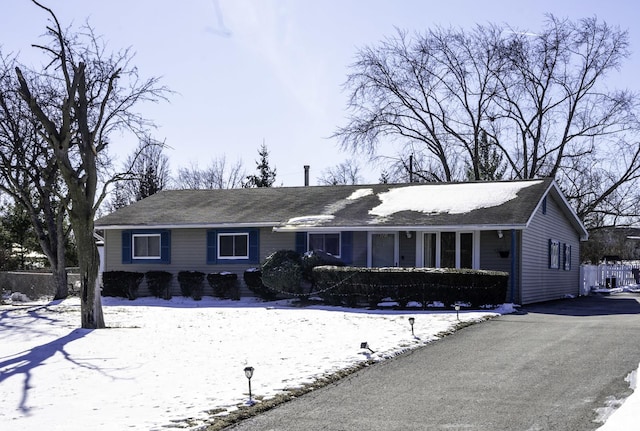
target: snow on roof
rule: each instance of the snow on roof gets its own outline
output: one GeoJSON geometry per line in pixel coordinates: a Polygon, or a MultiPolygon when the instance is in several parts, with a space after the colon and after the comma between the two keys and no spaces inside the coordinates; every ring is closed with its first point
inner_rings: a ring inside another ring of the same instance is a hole
{"type": "Polygon", "coordinates": [[[311,215],[307,216],[295,217],[288,220],[286,224],[289,225],[298,225],[311,226],[316,225],[322,222],[331,220],[335,217],[332,215],[311,215]]]}
{"type": "Polygon", "coordinates": [[[352,200],[356,200],[360,198],[368,196],[373,194],[373,189],[369,188],[362,188],[364,189],[359,189],[355,191],[348,197],[345,199],[352,200]]]}
{"type": "Polygon", "coordinates": [[[368,211],[370,215],[385,217],[401,211],[415,211],[429,214],[440,213],[459,214],[482,208],[487,208],[501,205],[517,197],[517,193],[524,188],[539,184],[543,181],[501,182],[473,183],[445,184],[436,186],[432,185],[410,186],[393,189],[377,195],[382,203],[368,211]]]}

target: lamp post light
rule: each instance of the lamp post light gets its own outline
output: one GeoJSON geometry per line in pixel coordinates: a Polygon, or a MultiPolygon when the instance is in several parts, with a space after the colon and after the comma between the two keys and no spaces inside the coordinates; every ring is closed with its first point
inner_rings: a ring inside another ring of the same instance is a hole
{"type": "Polygon", "coordinates": [[[455,304],[454,309],[455,307],[456,312],[456,316],[458,321],[460,320],[459,318],[459,314],[460,306],[459,304],[455,304]]]}
{"type": "Polygon", "coordinates": [[[362,349],[368,349],[371,353],[375,353],[370,347],[368,344],[368,342],[364,341],[366,342],[361,342],[360,347],[362,349]]]}
{"type": "Polygon", "coordinates": [[[416,336],[414,334],[414,328],[415,318],[413,317],[409,317],[408,320],[411,326],[411,327],[412,336],[416,336]]]}
{"type": "Polygon", "coordinates": [[[252,398],[251,383],[251,379],[253,375],[254,369],[254,368],[249,366],[244,368],[245,376],[246,376],[248,380],[249,390],[249,404],[252,405],[252,398]]]}

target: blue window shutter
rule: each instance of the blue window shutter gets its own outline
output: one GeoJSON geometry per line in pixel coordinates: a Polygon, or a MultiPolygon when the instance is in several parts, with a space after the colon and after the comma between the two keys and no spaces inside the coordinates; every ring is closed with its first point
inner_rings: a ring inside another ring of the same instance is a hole
{"type": "Polygon", "coordinates": [[[216,264],[217,260],[217,252],[216,248],[217,244],[217,232],[214,230],[207,230],[207,245],[206,254],[207,264],[216,264]]]}
{"type": "Polygon", "coordinates": [[[165,230],[160,233],[161,237],[161,250],[160,248],[161,263],[169,264],[171,260],[171,235],[169,230],[165,230]]]}
{"type": "Polygon", "coordinates": [[[307,252],[307,233],[305,232],[296,232],[295,245],[295,251],[301,254],[303,254],[307,252]]]}
{"type": "Polygon", "coordinates": [[[249,250],[248,254],[249,258],[249,262],[253,264],[259,263],[259,229],[253,229],[249,231],[249,250]]]}
{"type": "Polygon", "coordinates": [[[128,264],[132,263],[132,251],[131,247],[132,237],[131,232],[126,230],[122,232],[122,264],[128,264]]]}
{"type": "Polygon", "coordinates": [[[347,231],[341,233],[341,259],[345,264],[350,265],[353,260],[353,232],[347,231]]]}

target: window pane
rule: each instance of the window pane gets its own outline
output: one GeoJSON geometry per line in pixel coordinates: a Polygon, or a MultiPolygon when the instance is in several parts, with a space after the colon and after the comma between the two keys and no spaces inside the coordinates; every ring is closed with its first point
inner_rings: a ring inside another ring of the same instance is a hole
{"type": "Polygon", "coordinates": [[[333,234],[309,234],[309,250],[320,250],[335,256],[340,256],[340,234],[337,233],[333,234]]]}
{"type": "Polygon", "coordinates": [[[234,239],[235,249],[234,256],[239,257],[248,257],[248,236],[244,235],[240,235],[233,237],[234,239]]]}
{"type": "Polygon", "coordinates": [[[325,246],[324,251],[335,256],[340,256],[339,243],[339,234],[325,234],[325,246]]]}
{"type": "Polygon", "coordinates": [[[324,250],[324,235],[322,234],[310,234],[309,237],[309,250],[324,250]]]}
{"type": "Polygon", "coordinates": [[[434,268],[436,265],[436,233],[429,233],[424,235],[424,267],[429,267],[434,268]]]}
{"type": "Polygon", "coordinates": [[[455,246],[455,232],[441,232],[441,268],[455,268],[455,257],[456,253],[455,246]]]}
{"type": "Polygon", "coordinates": [[[460,233],[460,268],[472,268],[473,264],[473,233],[460,233]]]}
{"type": "Polygon", "coordinates": [[[160,257],[160,237],[158,236],[150,236],[152,237],[147,237],[148,243],[148,256],[156,257],[160,257]]]}
{"type": "Polygon", "coordinates": [[[219,256],[224,257],[234,257],[234,237],[230,235],[219,235],[219,256]]]}
{"type": "Polygon", "coordinates": [[[160,258],[160,235],[133,235],[133,258],[160,258]]]}
{"type": "Polygon", "coordinates": [[[143,257],[148,255],[147,250],[147,244],[146,237],[139,237],[141,236],[135,237],[135,235],[133,239],[134,245],[134,256],[137,257],[143,257]]]}

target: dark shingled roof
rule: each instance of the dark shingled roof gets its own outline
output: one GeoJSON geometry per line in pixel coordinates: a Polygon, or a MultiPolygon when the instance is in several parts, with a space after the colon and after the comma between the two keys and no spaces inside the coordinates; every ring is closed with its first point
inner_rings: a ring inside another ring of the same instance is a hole
{"type": "MultiPolygon", "coordinates": [[[[400,188],[412,188],[416,201],[430,198],[435,188],[442,187],[443,183],[397,184],[385,184],[340,186],[283,187],[209,190],[165,190],[96,220],[97,229],[168,226],[174,227],[240,225],[247,226],[273,226],[280,229],[339,228],[365,227],[369,229],[399,227],[485,226],[524,227],[543,198],[551,188],[558,192],[552,179],[521,181],[526,186],[519,190],[516,198],[492,207],[475,209],[457,214],[441,213],[430,214],[413,210],[396,212],[384,217],[370,214],[370,210],[382,203],[378,194],[400,188]],[[373,193],[353,199],[348,199],[354,192],[369,188],[373,193]],[[299,217],[310,217],[310,222],[290,220],[299,217]]],[[[487,184],[483,183],[447,183],[455,192],[457,184],[487,184]]]]}

